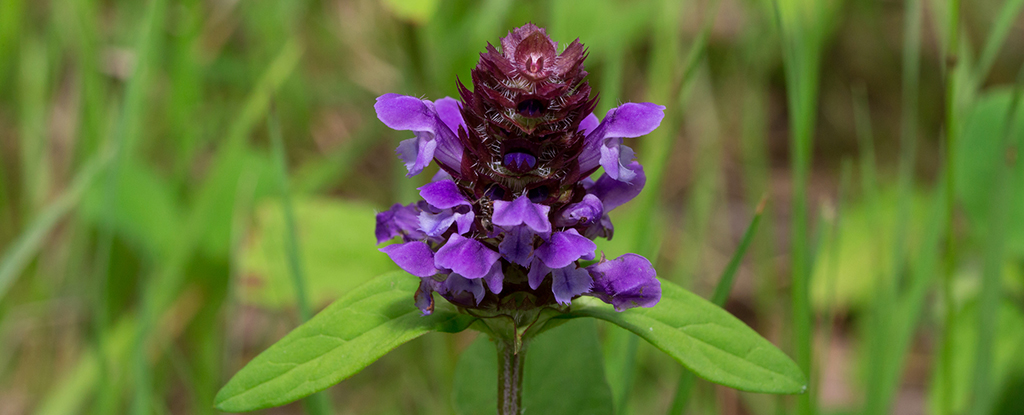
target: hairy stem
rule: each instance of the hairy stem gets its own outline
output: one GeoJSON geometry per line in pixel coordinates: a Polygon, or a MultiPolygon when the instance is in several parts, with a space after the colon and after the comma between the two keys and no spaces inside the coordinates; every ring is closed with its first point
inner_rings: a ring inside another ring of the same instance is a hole
{"type": "Polygon", "coordinates": [[[521,407],[522,384],[525,355],[525,347],[521,347],[517,354],[513,340],[497,339],[496,341],[498,356],[498,415],[521,415],[521,407]]]}

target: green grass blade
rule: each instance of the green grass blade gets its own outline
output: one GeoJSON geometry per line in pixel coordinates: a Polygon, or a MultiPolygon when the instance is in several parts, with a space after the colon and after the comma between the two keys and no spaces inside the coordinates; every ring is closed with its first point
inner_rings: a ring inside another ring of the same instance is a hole
{"type": "Polygon", "coordinates": [[[75,208],[85,192],[94,182],[98,174],[110,163],[111,155],[108,151],[97,155],[83,166],[76,176],[70,187],[55,200],[41,211],[18,237],[5,251],[0,263],[0,300],[4,297],[7,291],[41,247],[46,237],[64,216],[75,208]]]}
{"type": "Polygon", "coordinates": [[[276,112],[272,111],[268,117],[268,130],[270,134],[273,155],[275,160],[281,205],[285,226],[285,233],[284,237],[286,249],[286,255],[290,274],[297,299],[297,306],[301,322],[306,322],[311,316],[311,311],[306,290],[305,274],[302,262],[293,206],[290,195],[286,158],[279,120],[277,118],[276,112]]]}
{"type": "MultiPolygon", "coordinates": [[[[955,269],[957,262],[956,238],[954,232],[956,198],[955,187],[957,142],[960,133],[957,110],[957,65],[950,68],[943,66],[945,88],[945,120],[944,133],[946,137],[945,146],[945,175],[944,179],[946,202],[946,246],[942,298],[945,314],[943,324],[942,342],[946,347],[941,348],[942,352],[939,357],[942,361],[938,366],[943,370],[940,396],[943,401],[942,408],[952,408],[953,390],[950,369],[953,333],[948,330],[955,316],[953,292],[953,282],[955,269]]],[[[960,43],[959,36],[960,0],[947,0],[946,41],[944,52],[944,61],[956,65],[960,43]]]]}
{"type": "Polygon", "coordinates": [[[889,277],[880,279],[872,305],[871,330],[869,336],[870,361],[866,393],[865,413],[876,413],[889,412],[897,383],[893,376],[901,373],[897,351],[890,344],[894,332],[891,318],[899,295],[898,290],[905,266],[907,233],[913,187],[913,170],[916,160],[921,33],[922,19],[922,9],[920,0],[905,0],[904,41],[903,46],[901,138],[898,184],[900,200],[896,225],[893,231],[894,250],[893,257],[893,268],[889,277]]]}
{"type": "Polygon", "coordinates": [[[991,69],[1016,20],[1024,7],[1024,0],[1006,0],[1000,10],[996,15],[996,21],[992,23],[991,28],[987,37],[974,72],[974,88],[977,89],[983,84],[991,69]]]}
{"type": "MultiPolygon", "coordinates": [[[[151,85],[149,78],[154,67],[162,53],[162,35],[167,6],[166,0],[152,0],[141,30],[138,47],[138,61],[127,89],[120,121],[115,134],[116,153],[114,163],[108,177],[105,201],[111,207],[116,199],[117,179],[121,160],[127,155],[133,154],[133,149],[144,115],[143,109],[148,108],[143,102],[151,85]]],[[[148,414],[158,407],[153,396],[152,368],[148,358],[148,328],[155,320],[156,314],[152,313],[145,294],[145,287],[149,281],[143,281],[139,286],[139,293],[142,300],[142,309],[141,328],[133,346],[131,361],[134,380],[134,392],[132,401],[131,412],[136,415],[148,414]]],[[[106,261],[109,256],[110,240],[106,240],[107,251],[100,261],[106,261]]],[[[114,209],[108,207],[107,214],[113,214],[114,209]]],[[[102,276],[106,277],[106,269],[102,276]]]]}
{"type": "Polygon", "coordinates": [[[762,217],[767,200],[766,194],[759,203],[754,215],[737,248],[720,278],[711,298],[711,302],[723,308],[732,288],[734,280],[740,264],[756,233],[762,217]]]}
{"type": "MultiPolygon", "coordinates": [[[[781,38],[786,87],[791,126],[790,143],[793,190],[791,230],[791,260],[792,342],[794,357],[802,370],[808,375],[812,373],[812,316],[809,297],[811,262],[811,245],[809,237],[807,197],[815,123],[817,115],[818,84],[825,17],[820,5],[814,7],[796,2],[780,5],[781,0],[774,0],[774,5],[781,38]]],[[[799,414],[811,414],[816,411],[811,405],[810,393],[797,397],[798,410],[799,414]]]]}

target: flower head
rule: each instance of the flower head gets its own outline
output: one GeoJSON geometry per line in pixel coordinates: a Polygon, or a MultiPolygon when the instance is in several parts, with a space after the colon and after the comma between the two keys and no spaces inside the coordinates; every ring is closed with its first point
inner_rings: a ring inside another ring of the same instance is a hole
{"type": "Polygon", "coordinates": [[[415,301],[425,315],[433,311],[433,291],[463,308],[535,307],[566,305],[579,295],[592,295],[614,305],[618,311],[637,306],[652,307],[660,298],[660,286],[649,260],[634,254],[595,262],[595,237],[612,238],[613,228],[608,213],[637,196],[647,181],[642,168],[622,139],[646,135],[659,126],[665,107],[648,103],[628,103],[608,111],[601,121],[593,113],[598,98],[591,96],[583,64],[587,52],[577,39],[560,51],[543,29],[527,23],[501,39],[501,51],[489,44],[472,73],[472,91],[459,81],[460,102],[448,97],[435,102],[394,94],[381,95],[374,106],[381,121],[392,129],[413,131],[414,137],[401,142],[396,151],[412,177],[436,160],[441,171],[430,184],[419,188],[423,201],[405,206],[397,205],[377,216],[378,243],[400,236],[403,242],[381,248],[398,266],[422,279],[415,301]],[[605,170],[596,181],[589,178],[601,167],[605,170]]]}

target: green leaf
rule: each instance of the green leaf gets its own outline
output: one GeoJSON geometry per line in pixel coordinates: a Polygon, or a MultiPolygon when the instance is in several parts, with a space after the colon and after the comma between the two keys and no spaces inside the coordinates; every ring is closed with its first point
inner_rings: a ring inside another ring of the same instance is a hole
{"type": "Polygon", "coordinates": [[[413,301],[413,295],[418,287],[419,279],[402,272],[393,272],[381,276],[357,288],[293,331],[255,358],[234,376],[216,395],[215,404],[218,409],[231,412],[248,411],[286,404],[325,389],[355,374],[398,346],[430,331],[457,332],[466,329],[475,319],[458,313],[446,303],[438,302],[433,315],[421,316],[413,301]]]}
{"type": "MultiPolygon", "coordinates": [[[[311,306],[320,307],[374,277],[398,269],[384,253],[378,252],[374,235],[375,211],[370,205],[319,197],[300,197],[293,200],[299,244],[302,248],[300,255],[311,306]],[[339,269],[346,271],[340,276],[339,269]]],[[[244,279],[238,290],[240,299],[245,303],[268,307],[282,307],[295,304],[294,285],[289,275],[284,239],[284,221],[279,201],[267,200],[257,207],[253,232],[241,252],[240,265],[244,279]]]]}
{"type": "MultiPolygon", "coordinates": [[[[970,228],[976,239],[984,241],[990,232],[990,208],[993,198],[989,192],[1002,164],[997,162],[1011,157],[1024,143],[1024,105],[1019,106],[1013,115],[1009,148],[1004,148],[1003,144],[1013,92],[1010,88],[1001,88],[980,96],[967,116],[962,135],[958,141],[955,153],[956,191],[972,226],[970,228]]],[[[1016,257],[1024,257],[1024,227],[1017,226],[1005,229],[1005,247],[1007,254],[1016,257]]],[[[1010,218],[1024,216],[1024,192],[1017,191],[1008,197],[1003,197],[1000,202],[1008,204],[1010,218]]],[[[1006,182],[1007,188],[1019,189],[1024,187],[1024,163],[1017,162],[1012,167],[1006,182]]]]}
{"type": "Polygon", "coordinates": [[[571,313],[565,317],[593,317],[608,321],[631,331],[671,356],[697,375],[711,382],[750,392],[786,394],[804,393],[808,381],[796,364],[780,350],[732,315],[699,296],[665,280],[661,280],[662,298],[656,306],[649,308],[636,308],[617,313],[612,306],[590,297],[583,297],[574,301],[571,313]]]}
{"type": "MultiPolygon", "coordinates": [[[[593,321],[574,320],[545,332],[527,343],[523,385],[523,405],[527,413],[536,415],[551,414],[611,415],[613,411],[611,391],[605,379],[596,327],[593,321]]],[[[497,406],[497,354],[495,345],[487,336],[481,335],[462,353],[456,368],[453,395],[453,402],[456,412],[461,415],[494,414],[497,406]]]]}

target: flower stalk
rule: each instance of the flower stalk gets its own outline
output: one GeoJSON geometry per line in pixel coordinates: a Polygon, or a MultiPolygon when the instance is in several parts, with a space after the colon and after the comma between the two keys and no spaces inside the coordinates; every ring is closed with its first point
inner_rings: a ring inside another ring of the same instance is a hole
{"type": "Polygon", "coordinates": [[[498,358],[498,400],[498,415],[520,415],[522,411],[521,399],[524,364],[526,351],[525,344],[519,346],[518,353],[513,339],[495,339],[498,358]]]}

